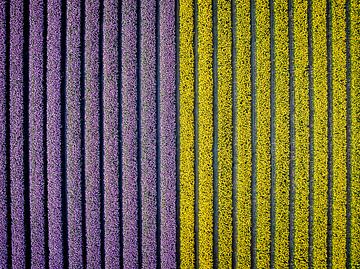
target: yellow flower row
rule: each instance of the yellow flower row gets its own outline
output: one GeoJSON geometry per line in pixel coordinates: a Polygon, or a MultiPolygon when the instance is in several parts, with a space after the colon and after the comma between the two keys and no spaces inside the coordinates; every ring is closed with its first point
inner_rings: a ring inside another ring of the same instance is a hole
{"type": "Polygon", "coordinates": [[[257,135],[256,152],[257,156],[256,167],[257,169],[256,174],[257,186],[256,184],[257,214],[256,240],[257,264],[257,268],[268,268],[270,263],[270,187],[271,183],[270,176],[270,21],[269,2],[266,0],[257,0],[256,3],[256,89],[256,123],[257,135]]]}
{"type": "Polygon", "coordinates": [[[212,15],[212,0],[197,0],[198,10],[198,76],[198,125],[199,135],[198,140],[199,160],[198,174],[199,180],[199,236],[199,266],[202,268],[212,268],[213,260],[213,168],[213,96],[213,63],[212,59],[213,55],[212,15]]]}
{"type": "Polygon", "coordinates": [[[218,268],[231,268],[232,260],[232,170],[232,83],[231,49],[232,43],[231,18],[231,2],[226,0],[218,0],[217,4],[218,32],[218,99],[217,97],[218,105],[218,177],[219,209],[219,220],[218,231],[219,237],[218,241],[219,261],[218,268]]]}
{"type": "Polygon", "coordinates": [[[179,31],[180,39],[179,49],[180,75],[179,87],[180,95],[180,167],[180,224],[180,260],[182,268],[193,268],[195,259],[194,250],[194,180],[195,176],[194,171],[194,117],[193,113],[194,107],[194,70],[193,31],[194,27],[193,8],[193,0],[180,0],[179,21],[180,27],[179,31]]]}
{"type": "Polygon", "coordinates": [[[332,213],[333,228],[332,233],[332,262],[333,268],[345,268],[346,266],[346,177],[347,173],[346,164],[346,115],[347,111],[346,102],[346,24],[345,16],[346,16],[345,4],[346,0],[339,0],[331,4],[332,24],[332,85],[333,97],[332,101],[333,109],[333,113],[332,118],[333,124],[332,128],[333,162],[332,168],[333,172],[333,177],[332,192],[333,196],[332,213]]]}
{"type": "Polygon", "coordinates": [[[313,45],[313,65],[314,87],[314,94],[313,98],[314,102],[314,205],[313,209],[314,213],[313,226],[313,268],[326,268],[327,252],[327,196],[327,185],[328,175],[327,171],[328,141],[328,130],[327,126],[328,116],[328,107],[327,96],[328,92],[327,85],[327,61],[326,38],[326,0],[321,0],[317,1],[313,1],[312,10],[312,23],[313,45]]]}
{"type": "Polygon", "coordinates": [[[251,83],[250,48],[250,41],[251,37],[250,26],[250,1],[236,0],[236,51],[237,55],[236,62],[236,76],[237,98],[236,102],[237,112],[237,142],[237,205],[237,268],[250,268],[251,264],[251,256],[250,252],[251,238],[251,155],[251,83]]]}
{"type": "Polygon", "coordinates": [[[308,68],[308,52],[307,1],[298,0],[294,0],[293,3],[294,20],[293,18],[294,36],[294,69],[295,125],[295,176],[294,180],[295,196],[294,245],[295,245],[294,262],[295,268],[304,268],[308,266],[308,247],[309,237],[308,239],[309,195],[309,91],[308,68]]]}
{"type": "Polygon", "coordinates": [[[289,132],[289,49],[288,42],[289,38],[288,31],[288,2],[280,0],[274,0],[275,31],[275,103],[276,117],[275,115],[276,125],[276,187],[275,185],[276,192],[275,201],[276,205],[275,242],[275,268],[284,268],[288,266],[289,256],[289,193],[290,189],[289,170],[289,143],[290,139],[289,132]]]}

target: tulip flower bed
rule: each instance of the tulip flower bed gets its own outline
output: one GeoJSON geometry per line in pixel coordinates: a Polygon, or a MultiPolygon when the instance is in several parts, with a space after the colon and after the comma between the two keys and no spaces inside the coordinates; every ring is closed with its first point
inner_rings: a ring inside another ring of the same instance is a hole
{"type": "Polygon", "coordinates": [[[0,0],[0,268],[287,268],[358,268],[360,264],[360,138],[360,72],[360,6],[357,0],[230,0],[92,0],[0,0]]]}

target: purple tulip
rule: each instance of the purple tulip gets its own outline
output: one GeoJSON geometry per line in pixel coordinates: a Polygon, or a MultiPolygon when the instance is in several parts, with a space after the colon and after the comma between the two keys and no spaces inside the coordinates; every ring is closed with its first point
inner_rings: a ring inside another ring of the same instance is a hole
{"type": "Polygon", "coordinates": [[[157,179],[156,162],[157,158],[156,153],[157,118],[156,97],[156,28],[156,0],[150,0],[141,2],[141,88],[141,150],[141,179],[142,223],[142,266],[145,268],[156,268],[157,234],[156,232],[157,228],[157,179]]]}
{"type": "Polygon", "coordinates": [[[65,126],[61,126],[61,73],[61,8],[61,0],[48,0],[48,24],[47,47],[47,138],[47,163],[48,185],[48,205],[49,247],[49,268],[63,268],[63,236],[62,213],[62,188],[61,153],[62,151],[61,130],[65,126]]]}
{"type": "Polygon", "coordinates": [[[11,200],[11,212],[12,256],[12,262],[13,268],[25,268],[25,244],[24,209],[24,160],[23,156],[24,150],[24,132],[23,127],[24,121],[23,116],[24,98],[23,57],[23,47],[24,43],[23,36],[23,1],[19,0],[10,1],[10,91],[10,160],[11,200]]]}
{"type": "Polygon", "coordinates": [[[6,153],[7,149],[6,144],[6,76],[5,64],[6,58],[6,26],[5,22],[6,16],[5,5],[5,1],[1,1],[0,4],[0,268],[8,268],[7,259],[8,255],[7,250],[7,228],[8,230],[7,221],[7,197],[6,188],[7,184],[6,153]]]}
{"type": "Polygon", "coordinates": [[[82,207],[81,164],[82,160],[81,151],[81,113],[80,109],[81,105],[80,72],[81,65],[80,52],[80,0],[67,1],[67,44],[66,91],[66,109],[67,131],[66,136],[67,146],[67,186],[68,218],[68,232],[69,262],[70,268],[83,268],[82,245],[82,207]]]}
{"type": "Polygon", "coordinates": [[[85,32],[85,158],[86,200],[86,231],[87,253],[87,266],[90,268],[101,268],[101,231],[100,212],[101,208],[100,191],[100,149],[100,125],[99,95],[100,91],[99,76],[99,32],[100,28],[99,19],[99,13],[100,9],[99,1],[86,1],[85,32]]]}
{"type": "Polygon", "coordinates": [[[161,193],[161,264],[162,268],[176,268],[176,137],[175,133],[176,129],[176,100],[175,69],[176,65],[175,52],[175,0],[160,0],[160,49],[160,123],[160,160],[161,164],[160,171],[161,193]]]}
{"type": "Polygon", "coordinates": [[[123,190],[122,194],[123,204],[123,243],[124,269],[137,268],[139,259],[138,254],[138,208],[137,204],[138,200],[138,165],[137,161],[138,143],[138,130],[137,126],[138,121],[137,104],[138,100],[137,91],[137,37],[137,0],[124,0],[122,3],[122,93],[122,167],[123,171],[122,184],[123,190]]]}
{"type": "Polygon", "coordinates": [[[119,89],[118,81],[119,77],[118,48],[118,9],[119,1],[113,0],[106,0],[104,3],[104,36],[103,59],[104,69],[103,112],[104,146],[104,184],[105,218],[105,262],[107,268],[120,268],[120,222],[119,207],[119,183],[120,179],[119,172],[119,105],[118,101],[119,89]]]}
{"type": "Polygon", "coordinates": [[[44,6],[42,0],[31,0],[29,8],[30,16],[29,56],[29,173],[30,195],[31,246],[31,264],[33,268],[45,268],[45,209],[44,205],[45,199],[44,155],[45,154],[44,141],[44,114],[45,110],[44,103],[44,97],[43,76],[44,72],[43,67],[44,40],[43,33],[44,22],[43,13],[44,6]]]}

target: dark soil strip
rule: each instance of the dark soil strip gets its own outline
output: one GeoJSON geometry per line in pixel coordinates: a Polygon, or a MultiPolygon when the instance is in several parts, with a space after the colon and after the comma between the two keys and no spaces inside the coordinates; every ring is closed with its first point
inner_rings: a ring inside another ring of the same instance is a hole
{"type": "Polygon", "coordinates": [[[99,5],[99,58],[98,56],[99,62],[99,121],[100,119],[99,128],[99,144],[100,152],[99,151],[100,180],[100,241],[101,268],[105,268],[105,193],[104,170],[104,114],[104,70],[103,72],[104,67],[103,58],[104,52],[103,48],[104,38],[104,1],[100,0],[99,5]]]}
{"type": "Polygon", "coordinates": [[[44,0],[43,11],[43,18],[44,22],[43,27],[43,144],[44,152],[43,159],[44,167],[43,165],[44,187],[44,247],[45,269],[49,269],[49,232],[48,209],[48,177],[47,173],[48,169],[47,160],[48,151],[47,146],[47,97],[47,90],[48,92],[47,85],[47,47],[48,15],[47,11],[48,7],[47,0],[44,0]]]}
{"type": "Polygon", "coordinates": [[[80,103],[80,114],[81,124],[80,128],[81,146],[81,216],[82,248],[82,262],[85,269],[87,264],[86,237],[86,194],[85,165],[85,1],[81,1],[80,4],[80,66],[80,96],[81,94],[80,103]]]}
{"type": "Polygon", "coordinates": [[[179,176],[180,169],[179,164],[180,166],[180,120],[179,122],[180,116],[180,101],[179,84],[180,78],[179,55],[179,44],[180,40],[179,29],[180,26],[179,21],[179,0],[175,0],[176,4],[175,4],[176,36],[176,222],[177,226],[176,231],[176,267],[180,269],[180,174],[179,176]]]}
{"type": "Polygon", "coordinates": [[[8,0],[5,7],[6,33],[6,38],[5,42],[6,46],[6,57],[5,64],[6,82],[5,80],[6,94],[5,98],[6,100],[6,159],[6,185],[7,207],[7,264],[9,269],[13,268],[12,267],[12,242],[11,244],[12,236],[11,208],[11,188],[10,165],[10,1],[8,0]]]}
{"type": "Polygon", "coordinates": [[[30,18],[29,9],[29,0],[23,0],[23,9],[24,7],[23,18],[23,61],[23,101],[23,119],[24,143],[23,147],[24,169],[24,223],[25,245],[25,267],[30,269],[31,265],[31,233],[30,210],[30,198],[29,163],[29,96],[29,43],[30,25],[29,16],[30,18]]]}
{"type": "Polygon", "coordinates": [[[122,181],[123,176],[122,175],[123,168],[122,165],[123,164],[122,157],[123,153],[122,152],[122,110],[122,68],[122,55],[121,50],[122,52],[122,1],[119,1],[118,12],[118,38],[117,36],[118,42],[118,52],[117,50],[118,56],[119,69],[118,76],[118,109],[118,146],[119,154],[118,152],[119,168],[119,188],[118,192],[119,196],[119,227],[120,257],[119,256],[120,269],[122,269],[124,265],[123,262],[123,247],[124,243],[123,228],[123,199],[122,192],[123,188],[122,181]]]}
{"type": "Polygon", "coordinates": [[[61,127],[61,157],[62,191],[62,221],[63,243],[63,263],[64,269],[69,267],[68,244],[68,232],[67,225],[68,221],[67,216],[68,216],[67,203],[67,178],[66,174],[67,164],[67,153],[66,155],[67,147],[67,139],[66,135],[67,131],[66,102],[66,67],[67,61],[66,52],[67,48],[66,44],[67,26],[67,10],[66,1],[62,1],[61,6],[61,80],[61,127]]]}
{"type": "Polygon", "coordinates": [[[137,179],[137,215],[138,225],[137,229],[138,233],[137,243],[138,249],[138,264],[139,268],[142,268],[142,201],[141,192],[142,194],[141,185],[141,158],[142,160],[141,153],[141,119],[141,0],[137,0],[136,8],[137,16],[137,34],[136,32],[137,40],[136,48],[137,52],[137,69],[136,73],[137,79],[137,108],[136,106],[138,116],[137,121],[137,137],[138,141],[137,154],[137,172],[138,170],[137,179]]]}

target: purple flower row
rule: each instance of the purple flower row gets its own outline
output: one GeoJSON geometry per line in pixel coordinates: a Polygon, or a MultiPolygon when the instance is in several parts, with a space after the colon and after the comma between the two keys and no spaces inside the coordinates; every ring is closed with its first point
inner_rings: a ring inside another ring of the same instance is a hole
{"type": "Polygon", "coordinates": [[[103,118],[104,137],[104,171],[105,227],[105,263],[107,268],[120,268],[120,220],[120,210],[119,197],[120,168],[119,157],[120,152],[119,137],[119,129],[120,125],[119,116],[119,104],[118,100],[119,94],[119,58],[118,51],[119,47],[118,40],[118,17],[119,1],[113,0],[107,0],[104,4],[104,45],[103,52],[104,74],[103,108],[104,112],[103,118]]]}
{"type": "Polygon", "coordinates": [[[142,215],[142,264],[144,268],[156,268],[157,260],[157,230],[157,179],[157,149],[157,111],[156,96],[157,92],[156,73],[156,0],[150,0],[148,1],[141,1],[141,50],[140,54],[141,60],[141,101],[141,172],[141,197],[142,207],[141,211],[142,215]]]}
{"type": "Polygon", "coordinates": [[[101,222],[100,218],[101,206],[101,198],[100,162],[100,105],[99,62],[99,37],[100,23],[99,25],[100,8],[99,1],[86,1],[85,30],[85,163],[86,171],[85,169],[86,209],[86,236],[87,258],[87,266],[90,268],[101,268],[101,222]]]}
{"type": "Polygon", "coordinates": [[[7,268],[7,259],[8,255],[7,250],[7,203],[8,201],[6,189],[7,185],[6,183],[7,179],[6,175],[7,173],[6,150],[6,72],[5,68],[6,56],[6,26],[5,24],[6,18],[5,1],[1,1],[0,4],[0,268],[7,268]]]}
{"type": "Polygon", "coordinates": [[[45,45],[43,36],[44,22],[43,13],[44,15],[44,6],[42,0],[31,0],[29,7],[30,28],[29,39],[29,173],[30,195],[30,219],[31,223],[30,227],[31,233],[31,264],[33,268],[45,268],[45,201],[45,181],[44,172],[45,150],[44,144],[45,140],[44,123],[45,112],[44,101],[45,92],[44,85],[44,79],[43,50],[45,45]]]}
{"type": "Polygon", "coordinates": [[[137,68],[141,68],[137,64],[137,58],[138,54],[137,49],[137,0],[124,0],[122,3],[122,56],[122,105],[122,162],[122,195],[123,203],[122,207],[123,213],[123,256],[124,268],[138,268],[139,259],[138,254],[138,208],[137,204],[138,198],[138,165],[137,161],[139,141],[138,140],[138,121],[139,117],[137,108],[138,96],[137,68]]]}
{"type": "Polygon", "coordinates": [[[83,268],[82,235],[82,181],[82,171],[81,138],[81,85],[80,81],[81,75],[81,54],[80,49],[81,45],[80,32],[80,24],[81,14],[80,10],[81,0],[74,0],[72,1],[67,1],[66,58],[66,159],[67,199],[67,219],[68,223],[67,227],[68,239],[68,258],[71,268],[83,268]]]}
{"type": "Polygon", "coordinates": [[[10,31],[10,90],[9,88],[10,96],[10,147],[10,181],[11,203],[11,236],[12,261],[13,268],[25,268],[25,237],[24,214],[24,160],[23,156],[24,150],[24,100],[24,85],[23,66],[24,62],[22,57],[24,44],[23,35],[23,23],[24,17],[23,12],[24,10],[23,1],[19,0],[10,1],[10,31]]]}
{"type": "Polygon", "coordinates": [[[46,127],[47,131],[47,155],[48,205],[49,253],[49,268],[62,268],[64,259],[63,246],[63,234],[64,232],[62,222],[62,201],[64,198],[62,192],[63,173],[62,170],[62,141],[62,129],[66,126],[62,126],[61,111],[62,79],[64,78],[61,73],[62,50],[61,47],[61,26],[62,22],[61,5],[61,0],[48,0],[47,15],[48,19],[47,42],[47,123],[46,127]]]}

